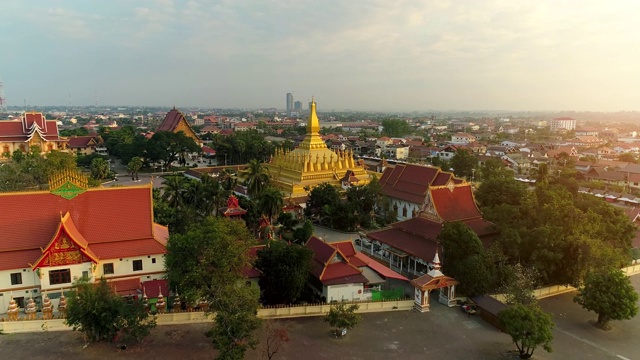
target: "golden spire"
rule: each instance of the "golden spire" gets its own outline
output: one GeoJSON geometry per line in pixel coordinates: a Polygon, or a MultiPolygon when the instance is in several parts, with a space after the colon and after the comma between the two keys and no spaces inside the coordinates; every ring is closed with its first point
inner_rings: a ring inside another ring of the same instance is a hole
{"type": "Polygon", "coordinates": [[[315,134],[319,133],[320,128],[319,124],[319,120],[316,113],[316,105],[313,96],[312,99],[310,113],[307,125],[307,134],[315,134]]]}

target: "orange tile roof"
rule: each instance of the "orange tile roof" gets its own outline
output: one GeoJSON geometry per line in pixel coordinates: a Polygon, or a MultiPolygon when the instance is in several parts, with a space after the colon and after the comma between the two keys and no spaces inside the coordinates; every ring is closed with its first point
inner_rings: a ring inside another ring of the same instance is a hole
{"type": "Polygon", "coordinates": [[[152,214],[152,198],[150,186],[146,185],[135,187],[119,187],[90,189],[70,200],[47,192],[0,193],[0,209],[12,209],[4,212],[0,227],[0,270],[29,267],[29,263],[34,263],[42,254],[41,249],[47,246],[64,220],[65,228],[74,239],[83,245],[99,259],[162,254],[166,252],[165,244],[168,233],[166,228],[153,223],[152,214]],[[63,219],[61,215],[69,213],[63,219]]]}
{"type": "Polygon", "coordinates": [[[439,216],[446,221],[456,221],[474,218],[480,218],[481,214],[476,205],[472,193],[471,184],[453,186],[453,192],[446,186],[430,189],[431,197],[439,216]]]}

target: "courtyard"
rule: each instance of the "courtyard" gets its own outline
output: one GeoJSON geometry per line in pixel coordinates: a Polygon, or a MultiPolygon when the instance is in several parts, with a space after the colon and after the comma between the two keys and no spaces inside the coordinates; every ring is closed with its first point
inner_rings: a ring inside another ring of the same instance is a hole
{"type": "MultiPolygon", "coordinates": [[[[340,340],[329,336],[329,325],[319,317],[288,319],[290,340],[273,359],[517,359],[517,354],[509,336],[500,332],[478,317],[466,315],[457,308],[446,308],[433,299],[430,313],[420,313],[413,311],[364,314],[361,323],[340,340]]],[[[210,324],[157,326],[143,343],[130,346],[123,351],[114,344],[85,344],[80,334],[73,332],[43,332],[24,334],[6,334],[0,336],[0,350],[14,359],[150,359],[165,358],[212,359],[216,352],[203,334],[210,324]]],[[[634,340],[640,333],[640,318],[621,322],[613,322],[613,330],[606,332],[597,329],[589,323],[597,317],[572,302],[573,292],[541,300],[542,308],[552,313],[557,326],[554,331],[553,353],[547,353],[538,348],[534,355],[534,359],[619,359],[640,359],[640,352],[634,340]]],[[[247,353],[246,359],[262,359],[261,347],[247,353]]],[[[640,275],[630,277],[636,289],[640,289],[640,275]]]]}

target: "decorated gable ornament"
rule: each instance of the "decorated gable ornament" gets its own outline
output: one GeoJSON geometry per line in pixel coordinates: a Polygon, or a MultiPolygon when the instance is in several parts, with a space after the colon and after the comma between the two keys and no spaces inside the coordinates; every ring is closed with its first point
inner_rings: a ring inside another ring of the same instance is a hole
{"type": "Polygon", "coordinates": [[[70,200],[83,193],[88,189],[88,177],[80,172],[72,171],[63,171],[50,176],[49,185],[50,193],[61,197],[70,200]]]}

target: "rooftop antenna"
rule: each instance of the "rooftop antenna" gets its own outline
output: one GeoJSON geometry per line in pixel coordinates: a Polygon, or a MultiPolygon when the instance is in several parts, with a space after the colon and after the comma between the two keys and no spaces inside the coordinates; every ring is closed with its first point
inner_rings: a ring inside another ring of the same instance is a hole
{"type": "Polygon", "coordinates": [[[69,91],[68,98],[68,107],[71,107],[71,94],[69,91]]]}
{"type": "Polygon", "coordinates": [[[3,88],[3,84],[0,78],[0,111],[2,111],[6,112],[7,110],[6,98],[5,97],[3,88]]]}

